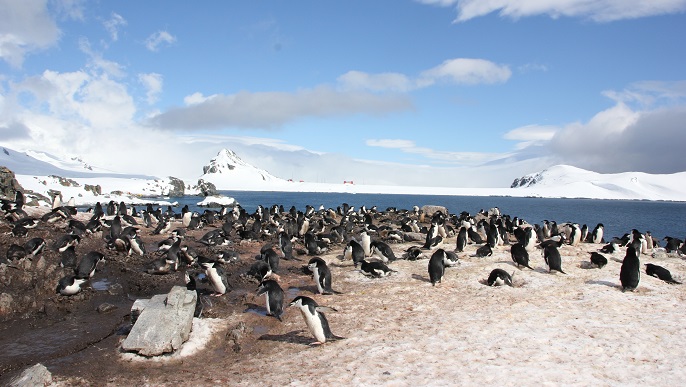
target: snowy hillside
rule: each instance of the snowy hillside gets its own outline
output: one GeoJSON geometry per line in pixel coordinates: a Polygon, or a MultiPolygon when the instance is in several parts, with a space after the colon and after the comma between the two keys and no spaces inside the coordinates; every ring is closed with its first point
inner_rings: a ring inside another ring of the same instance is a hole
{"type": "Polygon", "coordinates": [[[213,183],[219,190],[230,190],[234,189],[247,190],[251,189],[262,190],[271,186],[283,186],[287,181],[272,175],[268,172],[253,166],[243,161],[233,150],[223,149],[218,153],[216,157],[210,160],[209,164],[203,167],[203,174],[200,178],[207,182],[213,183]]]}
{"type": "MultiPolygon", "coordinates": [[[[172,191],[184,188],[184,183],[169,177],[165,178],[157,178],[152,176],[119,174],[89,165],[78,158],[63,160],[53,155],[41,152],[31,151],[20,153],[5,147],[0,149],[0,166],[4,166],[11,170],[24,189],[32,191],[43,198],[42,204],[47,204],[52,193],[59,192],[65,202],[73,197],[76,205],[89,205],[99,201],[106,202],[112,200],[133,203],[145,203],[149,201],[140,199],[141,196],[156,196],[167,195],[172,191]]],[[[166,202],[154,201],[159,203],[166,204],[166,202]]]]}
{"type": "Polygon", "coordinates": [[[512,185],[512,190],[527,192],[530,196],[553,197],[572,197],[622,199],[673,200],[682,201],[686,200],[686,172],[659,175],[636,172],[629,172],[613,174],[602,174],[566,165],[557,165],[536,173],[527,175],[515,180],[512,185]]]}

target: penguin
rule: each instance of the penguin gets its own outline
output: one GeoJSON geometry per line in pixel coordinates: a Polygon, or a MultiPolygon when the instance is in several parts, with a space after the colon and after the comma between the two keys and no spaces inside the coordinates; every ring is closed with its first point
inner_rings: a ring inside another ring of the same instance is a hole
{"type": "Polygon", "coordinates": [[[332,278],[331,273],[326,263],[322,258],[318,257],[313,257],[308,263],[308,268],[313,274],[313,278],[315,281],[319,294],[328,295],[336,293],[332,288],[332,278]]]}
{"type": "Polygon", "coordinates": [[[226,275],[218,262],[205,259],[198,259],[200,267],[205,269],[205,274],[209,281],[214,291],[213,296],[221,296],[225,294],[230,285],[229,284],[226,275]]]}
{"type": "Polygon", "coordinates": [[[466,227],[462,226],[459,231],[456,242],[456,252],[463,252],[468,242],[467,237],[467,231],[466,227]]]}
{"type": "Polygon", "coordinates": [[[524,246],[520,243],[517,243],[511,246],[511,254],[512,260],[516,263],[517,267],[523,266],[533,270],[535,270],[529,266],[529,255],[524,246]]]}
{"type": "Polygon", "coordinates": [[[332,341],[339,340],[344,338],[335,335],[331,332],[327,318],[323,313],[323,311],[337,311],[334,309],[329,307],[319,306],[316,301],[309,297],[305,296],[298,296],[290,302],[289,306],[294,306],[299,308],[307,326],[314,337],[317,341],[310,345],[319,345],[324,344],[327,340],[332,341]]]}
{"type": "Polygon", "coordinates": [[[371,241],[371,251],[372,255],[376,255],[380,257],[384,262],[391,262],[397,260],[392,250],[389,245],[384,242],[380,241],[371,241]]]}
{"type": "Polygon", "coordinates": [[[355,268],[362,261],[364,260],[364,251],[362,247],[358,242],[353,239],[351,239],[344,251],[344,259],[348,260],[349,259],[353,261],[355,268]]]}
{"type": "Polygon", "coordinates": [[[603,242],[604,225],[602,223],[598,223],[591,233],[591,242],[594,243],[598,244],[603,242]]]}
{"type": "Polygon", "coordinates": [[[270,268],[271,272],[276,273],[278,272],[280,260],[279,262],[279,256],[270,245],[267,245],[262,248],[259,258],[264,261],[267,262],[270,268]]]}
{"type": "Polygon", "coordinates": [[[430,258],[428,266],[428,270],[429,278],[433,286],[435,286],[437,282],[441,284],[445,271],[445,267],[444,254],[440,253],[440,250],[437,250],[430,258]]]}
{"type": "Polygon", "coordinates": [[[78,265],[75,269],[75,274],[77,278],[82,278],[87,279],[93,277],[96,270],[97,265],[100,261],[104,261],[105,257],[103,254],[96,251],[91,251],[83,257],[80,261],[78,265]]]}
{"type": "Polygon", "coordinates": [[[607,265],[608,261],[602,254],[595,252],[591,252],[590,260],[592,264],[598,267],[598,268],[602,268],[606,265],[607,265]]]}
{"type": "Polygon", "coordinates": [[[619,245],[618,247],[617,243],[612,242],[607,244],[600,249],[600,252],[608,254],[612,254],[615,252],[619,250],[619,245]]]}
{"type": "Polygon", "coordinates": [[[563,274],[567,274],[561,268],[562,259],[561,261],[561,256],[558,249],[554,245],[550,245],[545,248],[543,253],[546,264],[549,266],[549,272],[552,272],[553,270],[558,271],[563,274]]]}
{"type": "MultiPolygon", "coordinates": [[[[316,239],[315,235],[311,232],[307,232],[304,236],[304,240],[308,255],[318,255],[323,253],[327,251],[326,247],[316,239]]],[[[364,250],[363,253],[364,255],[364,250]]]]}
{"type": "Polygon", "coordinates": [[[514,271],[512,275],[511,275],[502,269],[497,268],[492,270],[488,277],[487,282],[488,286],[501,286],[505,284],[513,288],[512,276],[514,276],[514,271]]]}
{"type": "Polygon", "coordinates": [[[251,265],[251,266],[246,274],[247,276],[255,278],[258,282],[262,282],[265,278],[270,276],[272,273],[269,267],[269,264],[264,261],[260,260],[251,265]]]}
{"type": "Polygon", "coordinates": [[[293,252],[293,248],[292,244],[291,239],[286,232],[282,231],[278,235],[279,246],[283,254],[284,260],[289,260],[294,259],[292,252],[293,252]]]}
{"type": "Polygon", "coordinates": [[[67,296],[71,296],[76,294],[81,291],[81,285],[88,280],[86,279],[77,277],[73,275],[68,275],[59,279],[56,289],[56,293],[67,296]]]}
{"type": "Polygon", "coordinates": [[[414,246],[412,246],[406,250],[405,255],[404,253],[404,258],[408,260],[414,261],[421,258],[425,258],[425,256],[421,248],[414,246]]]}
{"type": "Polygon", "coordinates": [[[61,252],[60,266],[64,268],[71,268],[76,269],[77,259],[75,251],[75,246],[68,246],[65,250],[61,252]]]}
{"type": "Polygon", "coordinates": [[[360,270],[364,275],[376,278],[385,277],[396,271],[391,269],[381,261],[370,261],[362,260],[360,263],[360,270]]]}
{"type": "Polygon", "coordinates": [[[283,312],[284,291],[276,281],[272,280],[266,280],[261,283],[257,289],[257,296],[264,294],[266,298],[266,303],[267,315],[275,317],[280,321],[282,321],[281,316],[283,312]]]}
{"type": "Polygon", "coordinates": [[[370,257],[372,253],[371,252],[371,237],[366,233],[368,232],[363,231],[360,235],[360,245],[362,246],[365,256],[366,257],[370,257]]]}
{"type": "Polygon", "coordinates": [[[27,253],[24,247],[16,244],[13,244],[9,246],[9,247],[6,254],[6,261],[4,262],[8,263],[12,261],[19,260],[27,256],[27,253]]]}
{"type": "Polygon", "coordinates": [[[483,258],[484,257],[490,256],[494,253],[493,252],[490,245],[488,244],[484,244],[484,245],[478,248],[474,256],[483,258]]]}
{"type": "Polygon", "coordinates": [[[658,278],[670,284],[681,284],[681,282],[674,280],[669,270],[663,267],[649,263],[644,266],[646,266],[646,274],[650,276],[658,278]]]}
{"type": "Polygon", "coordinates": [[[61,253],[62,252],[71,246],[75,246],[79,243],[81,238],[77,235],[66,234],[58,239],[53,244],[53,249],[61,253]]]}
{"type": "Polygon", "coordinates": [[[479,234],[474,228],[473,226],[467,230],[467,234],[469,238],[472,242],[476,244],[480,244],[484,243],[483,239],[479,234]]]}
{"type": "Polygon", "coordinates": [[[620,269],[620,281],[624,292],[625,290],[633,291],[638,286],[640,279],[640,261],[636,250],[634,246],[630,245],[627,249],[626,254],[620,269]]]}
{"type": "Polygon", "coordinates": [[[240,260],[240,255],[238,252],[231,250],[227,251],[220,251],[217,255],[217,261],[224,264],[229,263],[239,262],[240,260]]]}

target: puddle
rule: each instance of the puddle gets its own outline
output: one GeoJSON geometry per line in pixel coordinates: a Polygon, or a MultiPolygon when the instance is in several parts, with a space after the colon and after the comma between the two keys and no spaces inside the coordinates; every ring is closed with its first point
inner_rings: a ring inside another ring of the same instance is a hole
{"type": "Polygon", "coordinates": [[[99,279],[96,281],[91,282],[91,286],[94,290],[101,291],[107,291],[110,287],[111,283],[108,279],[104,278],[103,279],[99,279]]]}
{"type": "Polygon", "coordinates": [[[290,287],[286,292],[288,302],[298,296],[301,290],[300,288],[294,287],[290,287]]]}
{"type": "Polygon", "coordinates": [[[256,314],[260,316],[267,316],[266,314],[266,310],[265,308],[249,307],[243,312],[247,312],[256,314]]]}

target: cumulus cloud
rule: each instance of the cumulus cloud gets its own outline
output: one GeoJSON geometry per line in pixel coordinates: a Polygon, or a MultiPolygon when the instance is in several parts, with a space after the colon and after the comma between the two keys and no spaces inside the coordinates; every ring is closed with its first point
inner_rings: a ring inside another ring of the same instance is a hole
{"type": "Polygon", "coordinates": [[[155,73],[149,73],[145,74],[139,74],[138,79],[141,84],[145,87],[146,91],[146,99],[148,104],[154,104],[158,99],[160,93],[161,93],[163,85],[163,78],[161,74],[155,73]]]}
{"type": "Polygon", "coordinates": [[[403,74],[397,73],[390,73],[370,74],[359,71],[350,71],[338,77],[337,80],[343,89],[351,90],[359,90],[364,89],[372,91],[389,91],[404,92],[416,88],[416,83],[403,74]]]}
{"type": "Polygon", "coordinates": [[[483,84],[501,83],[505,82],[511,77],[511,71],[507,66],[499,65],[483,59],[461,58],[445,60],[443,63],[431,69],[425,71],[421,74],[421,78],[425,79],[429,82],[433,82],[437,80],[444,79],[457,84],[483,84]]]}
{"type": "Polygon", "coordinates": [[[554,136],[558,129],[554,126],[536,125],[529,125],[517,128],[509,131],[503,136],[505,139],[519,141],[519,142],[516,146],[517,149],[522,149],[543,142],[551,140],[554,136]]]}
{"type": "Polygon", "coordinates": [[[148,50],[154,52],[158,51],[162,44],[171,45],[176,41],[176,37],[172,35],[167,31],[160,30],[150,35],[145,41],[145,45],[148,50]]]}
{"type": "Polygon", "coordinates": [[[315,88],[300,90],[294,93],[280,92],[241,92],[229,95],[215,95],[205,98],[195,95],[186,101],[194,101],[190,105],[174,108],[151,118],[150,124],[157,128],[173,130],[189,130],[227,128],[250,128],[269,129],[276,128],[288,122],[307,117],[330,117],[359,114],[370,114],[375,115],[410,109],[412,105],[407,97],[399,95],[381,96],[364,92],[347,91],[340,92],[324,86],[315,88]]]}
{"type": "Polygon", "coordinates": [[[346,90],[367,90],[377,92],[381,91],[404,92],[431,86],[439,82],[444,81],[451,83],[472,85],[477,84],[489,84],[506,82],[511,77],[511,71],[507,65],[499,65],[484,59],[462,58],[448,59],[439,65],[424,71],[417,77],[412,79],[406,75],[398,73],[387,73],[371,74],[359,71],[350,71],[340,76],[337,80],[340,88],[346,90]]]}
{"type": "Polygon", "coordinates": [[[108,20],[103,21],[103,25],[110,35],[111,41],[117,41],[118,37],[119,31],[122,27],[127,25],[127,21],[120,15],[113,12],[108,20]]]}
{"type": "Polygon", "coordinates": [[[686,117],[686,106],[671,107],[639,112],[634,111],[621,102],[614,106],[595,115],[588,123],[576,123],[561,128],[550,141],[549,147],[554,156],[563,163],[572,164],[579,167],[605,173],[635,171],[654,173],[671,173],[686,170],[686,158],[680,156],[683,146],[679,138],[683,136],[684,124],[686,117]]]}
{"type": "Polygon", "coordinates": [[[14,67],[21,68],[26,54],[32,51],[48,48],[56,44],[60,36],[60,32],[54,20],[49,14],[44,0],[28,0],[24,1],[0,0],[0,58],[14,67]]]}
{"type": "Polygon", "coordinates": [[[567,17],[578,17],[587,18],[599,22],[607,22],[625,19],[631,19],[684,12],[686,8],[686,0],[655,0],[651,1],[637,0],[597,0],[591,1],[583,0],[544,1],[536,0],[416,0],[421,3],[446,7],[456,6],[457,12],[456,22],[463,22],[478,17],[487,15],[496,11],[500,16],[515,19],[539,15],[546,15],[552,18],[567,17]]]}

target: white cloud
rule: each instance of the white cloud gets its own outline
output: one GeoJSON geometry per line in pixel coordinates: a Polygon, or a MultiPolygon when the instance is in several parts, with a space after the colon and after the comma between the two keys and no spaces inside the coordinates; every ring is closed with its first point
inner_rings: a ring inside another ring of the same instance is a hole
{"type": "Polygon", "coordinates": [[[373,74],[357,71],[350,71],[340,76],[337,80],[340,88],[344,90],[367,90],[376,92],[381,91],[404,92],[431,86],[441,81],[445,81],[458,84],[489,84],[506,82],[512,74],[508,66],[496,64],[485,59],[459,58],[446,60],[440,65],[424,71],[416,79],[411,79],[406,75],[398,73],[385,73],[373,74]]]}
{"type": "Polygon", "coordinates": [[[158,128],[189,130],[225,128],[248,128],[271,129],[292,121],[307,117],[330,117],[360,114],[383,114],[410,109],[412,105],[408,98],[396,95],[380,96],[363,92],[340,92],[324,86],[315,88],[300,90],[294,93],[280,92],[241,92],[230,95],[215,95],[204,100],[198,95],[185,100],[194,104],[169,110],[151,119],[149,123],[158,128]]]}
{"type": "Polygon", "coordinates": [[[458,84],[478,84],[482,83],[487,84],[506,82],[512,74],[510,69],[506,66],[497,64],[483,59],[461,58],[445,60],[442,64],[426,71],[422,72],[421,77],[427,80],[433,81],[441,79],[445,79],[458,84]]]}
{"type": "Polygon", "coordinates": [[[210,98],[212,98],[212,96],[208,97],[205,97],[202,93],[198,92],[192,94],[185,97],[184,98],[184,104],[187,105],[194,105],[202,103],[206,101],[210,98]]]}
{"type": "Polygon", "coordinates": [[[365,142],[367,146],[387,148],[396,148],[400,149],[407,148],[412,148],[416,147],[415,142],[410,140],[396,139],[369,139],[365,142]]]}
{"type": "Polygon", "coordinates": [[[146,88],[146,97],[147,103],[151,105],[155,103],[158,99],[158,97],[162,90],[163,84],[163,78],[161,74],[153,73],[149,73],[145,74],[139,74],[138,78],[140,83],[146,88]]]}
{"type": "Polygon", "coordinates": [[[118,35],[120,28],[127,25],[127,21],[120,15],[113,12],[111,15],[110,19],[103,21],[103,25],[110,35],[111,41],[118,41],[118,35]]]}
{"type": "Polygon", "coordinates": [[[81,51],[88,55],[89,58],[88,67],[95,71],[102,71],[111,76],[118,78],[122,78],[126,76],[126,74],[123,66],[116,62],[104,59],[101,53],[92,50],[89,40],[85,37],[79,38],[79,47],[81,51]]]}
{"type": "Polygon", "coordinates": [[[14,67],[20,68],[27,53],[37,50],[45,49],[56,44],[60,36],[60,32],[54,20],[49,14],[44,0],[27,0],[23,1],[7,0],[0,0],[0,58],[14,67]]]}
{"type": "Polygon", "coordinates": [[[533,0],[417,0],[422,3],[447,7],[456,5],[457,13],[456,22],[463,22],[477,17],[484,16],[497,11],[500,16],[515,19],[539,15],[546,15],[552,18],[564,17],[581,17],[600,22],[607,22],[625,19],[631,19],[684,12],[686,8],[686,0],[654,0],[650,1],[640,0],[557,0],[553,1],[533,0]]]}
{"type": "Polygon", "coordinates": [[[338,77],[339,84],[346,90],[354,90],[387,91],[403,92],[411,90],[415,88],[416,84],[405,75],[397,73],[392,73],[370,74],[358,71],[350,71],[338,77]]]}
{"type": "Polygon", "coordinates": [[[368,139],[365,143],[367,146],[397,149],[404,153],[417,155],[421,156],[429,161],[433,161],[449,165],[456,165],[462,167],[480,165],[506,157],[507,154],[475,152],[441,151],[430,148],[417,146],[414,141],[402,139],[368,139]]]}
{"type": "Polygon", "coordinates": [[[160,47],[163,43],[169,45],[173,44],[177,39],[167,31],[160,30],[150,35],[145,41],[145,45],[147,49],[153,52],[158,51],[160,47]]]}

